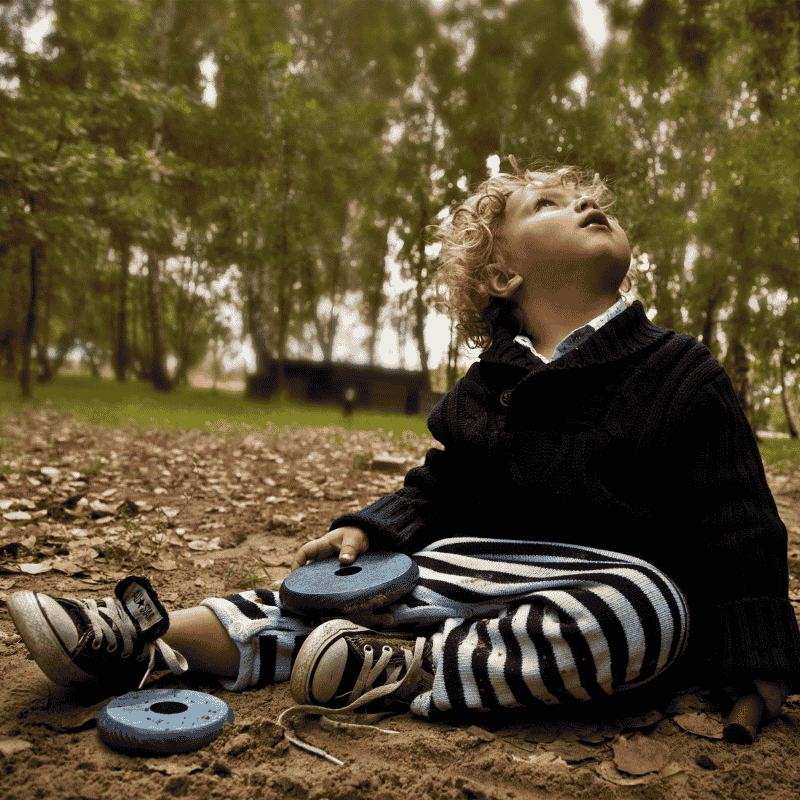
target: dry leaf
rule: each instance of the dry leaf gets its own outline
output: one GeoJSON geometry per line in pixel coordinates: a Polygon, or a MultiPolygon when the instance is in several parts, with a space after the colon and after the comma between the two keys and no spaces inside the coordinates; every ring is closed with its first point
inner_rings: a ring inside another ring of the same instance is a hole
{"type": "Polygon", "coordinates": [[[52,562],[52,569],[59,572],[69,575],[74,575],[85,571],[84,568],[74,563],[74,561],[61,559],[57,559],[52,562]]]}
{"type": "Polygon", "coordinates": [[[7,758],[24,751],[31,749],[33,746],[31,743],[21,739],[8,738],[0,740],[0,753],[7,758]]]}
{"type": "Polygon", "coordinates": [[[31,514],[25,511],[14,511],[12,512],[7,512],[3,514],[4,518],[9,521],[28,521],[32,519],[31,514]]]}
{"type": "Polygon", "coordinates": [[[657,772],[668,763],[670,752],[669,748],[666,744],[655,741],[639,733],[633,735],[628,739],[622,737],[611,745],[614,755],[614,761],[619,770],[634,775],[642,775],[652,772],[657,772]]]}
{"type": "Polygon", "coordinates": [[[496,740],[496,735],[477,726],[474,725],[467,728],[467,732],[478,738],[480,741],[489,742],[496,740]]]}
{"type": "Polygon", "coordinates": [[[215,551],[220,549],[220,537],[218,536],[209,541],[202,539],[194,540],[189,542],[188,546],[191,550],[202,551],[215,551]]]}
{"type": "Polygon", "coordinates": [[[49,571],[52,567],[52,563],[48,561],[45,561],[40,563],[29,563],[19,564],[19,569],[23,572],[29,574],[40,574],[49,571]]]}
{"type": "Polygon", "coordinates": [[[169,571],[176,570],[178,567],[177,563],[173,560],[159,559],[161,560],[156,561],[151,564],[152,568],[161,571],[169,571]]]}
{"type": "Polygon", "coordinates": [[[555,753],[554,753],[544,751],[533,753],[527,758],[521,758],[512,754],[512,759],[518,761],[540,765],[551,763],[552,764],[559,761],[566,766],[566,762],[561,761],[555,753]]]}
{"type": "Polygon", "coordinates": [[[620,773],[612,761],[605,761],[597,766],[596,772],[605,780],[618,785],[629,786],[644,785],[652,782],[657,777],[653,775],[645,777],[635,778],[620,773]]]}
{"type": "Polygon", "coordinates": [[[666,710],[666,715],[671,716],[677,714],[688,714],[699,711],[705,710],[705,702],[695,693],[686,693],[673,698],[666,710]]]}
{"type": "Polygon", "coordinates": [[[683,772],[684,768],[678,761],[674,761],[667,764],[659,773],[659,778],[666,778],[683,772]]]}
{"type": "Polygon", "coordinates": [[[94,500],[88,504],[93,513],[93,516],[112,516],[116,514],[116,510],[112,507],[98,500],[94,500]]]}
{"type": "Polygon", "coordinates": [[[654,709],[643,714],[633,717],[628,717],[618,720],[617,723],[623,730],[637,729],[649,727],[659,722],[663,717],[662,713],[654,709]]]}
{"type": "Polygon", "coordinates": [[[546,746],[546,751],[554,753],[568,763],[578,763],[595,758],[598,754],[597,750],[575,743],[569,743],[557,741],[546,746]]]}
{"type": "Polygon", "coordinates": [[[719,740],[723,739],[723,723],[714,720],[705,713],[694,713],[690,714],[683,714],[673,717],[674,721],[684,730],[697,735],[712,739],[719,740]]]}
{"type": "Polygon", "coordinates": [[[179,513],[179,509],[174,508],[170,507],[160,507],[158,510],[165,514],[169,518],[173,518],[179,513]]]}
{"type": "Polygon", "coordinates": [[[379,453],[374,456],[370,466],[370,470],[391,473],[401,473],[406,471],[406,459],[393,456],[387,453],[379,453]]]}

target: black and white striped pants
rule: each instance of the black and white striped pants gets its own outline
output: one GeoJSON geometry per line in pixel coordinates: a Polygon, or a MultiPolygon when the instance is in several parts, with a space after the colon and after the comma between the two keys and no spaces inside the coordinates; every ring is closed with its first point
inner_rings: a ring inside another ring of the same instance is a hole
{"type": "MultiPolygon", "coordinates": [[[[668,668],[686,648],[689,625],[687,604],[676,584],[646,561],[616,552],[560,543],[451,537],[434,543],[412,556],[420,568],[420,580],[412,593],[367,619],[373,629],[430,631],[435,675],[434,687],[413,699],[411,711],[428,718],[432,708],[437,712],[510,708],[540,703],[567,704],[601,698],[645,684],[668,668]]],[[[219,680],[231,692],[289,679],[294,659],[307,635],[324,619],[294,616],[282,611],[277,591],[252,590],[222,598],[208,598],[201,603],[214,611],[240,649],[240,672],[235,680],[219,680]]]]}

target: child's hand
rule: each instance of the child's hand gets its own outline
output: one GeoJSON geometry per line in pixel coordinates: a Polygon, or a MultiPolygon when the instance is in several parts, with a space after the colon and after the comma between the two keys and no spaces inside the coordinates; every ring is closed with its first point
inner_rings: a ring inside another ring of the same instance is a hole
{"type": "Polygon", "coordinates": [[[788,685],[780,683],[773,683],[760,680],[754,680],[753,682],[759,694],[764,701],[765,707],[765,715],[767,719],[772,719],[778,716],[781,707],[788,697],[789,689],[788,685]]]}
{"type": "MultiPolygon", "coordinates": [[[[787,699],[790,687],[786,684],[770,682],[754,679],[751,683],[764,703],[764,722],[769,721],[777,717],[783,704],[787,699]]],[[[723,688],[735,704],[742,693],[749,694],[749,690],[740,689],[733,685],[723,688]]]]}
{"type": "Polygon", "coordinates": [[[339,551],[339,559],[342,564],[351,564],[358,555],[367,551],[369,546],[368,539],[364,531],[357,527],[347,526],[332,530],[325,536],[307,543],[298,550],[291,565],[292,572],[305,564],[326,558],[334,553],[339,551]]]}

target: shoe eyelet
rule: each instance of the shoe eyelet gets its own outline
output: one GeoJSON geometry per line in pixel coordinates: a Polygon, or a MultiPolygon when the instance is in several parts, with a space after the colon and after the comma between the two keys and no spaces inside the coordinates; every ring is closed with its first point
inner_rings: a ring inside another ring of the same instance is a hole
{"type": "Polygon", "coordinates": [[[96,651],[100,649],[102,646],[102,640],[94,640],[92,643],[92,649],[96,651]]]}
{"type": "Polygon", "coordinates": [[[367,651],[371,652],[373,651],[373,647],[370,645],[364,645],[364,652],[368,652],[367,651]]]}
{"type": "Polygon", "coordinates": [[[393,652],[393,650],[390,646],[386,645],[384,645],[382,649],[383,652],[390,651],[388,652],[393,652]]]}
{"type": "Polygon", "coordinates": [[[117,648],[116,644],[114,647],[110,647],[106,648],[107,652],[110,653],[116,652],[117,648]]]}

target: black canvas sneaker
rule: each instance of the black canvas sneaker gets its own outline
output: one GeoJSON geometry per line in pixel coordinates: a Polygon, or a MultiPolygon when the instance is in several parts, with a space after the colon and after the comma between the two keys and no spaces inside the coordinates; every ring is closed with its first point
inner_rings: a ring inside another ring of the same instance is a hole
{"type": "Polygon", "coordinates": [[[136,687],[141,688],[151,671],[168,669],[175,674],[181,674],[189,668],[185,658],[160,640],[170,627],[168,613],[146,577],[128,576],[115,586],[115,597],[106,597],[102,601],[55,598],[33,591],[17,591],[5,601],[12,620],[34,660],[47,677],[56,684],[97,682],[110,683],[125,690],[136,687]]]}
{"type": "Polygon", "coordinates": [[[378,633],[355,623],[339,619],[323,623],[310,634],[299,651],[291,674],[290,689],[293,698],[298,704],[320,706],[332,711],[353,712],[358,708],[371,711],[404,706],[406,710],[415,695],[432,687],[431,643],[423,636],[407,637],[378,633]]]}

